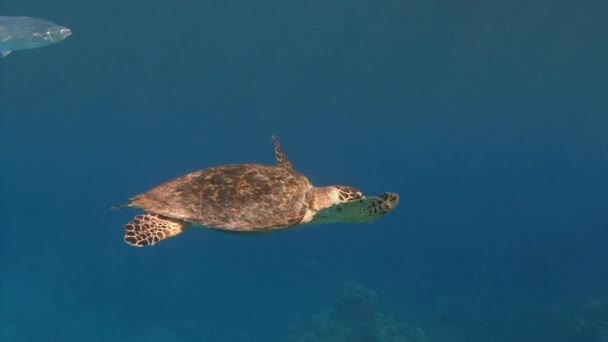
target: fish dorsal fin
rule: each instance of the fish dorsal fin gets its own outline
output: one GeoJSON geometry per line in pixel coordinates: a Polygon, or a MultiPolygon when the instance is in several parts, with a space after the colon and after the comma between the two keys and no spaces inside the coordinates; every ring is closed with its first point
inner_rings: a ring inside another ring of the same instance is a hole
{"type": "Polygon", "coordinates": [[[12,51],[8,50],[9,51],[0,51],[0,54],[2,58],[3,58],[9,55],[12,51]]]}
{"type": "Polygon", "coordinates": [[[282,148],[278,139],[274,134],[272,138],[274,145],[275,150],[275,154],[277,161],[278,166],[283,167],[290,170],[293,170],[293,167],[291,163],[288,159],[285,153],[282,148]]]}

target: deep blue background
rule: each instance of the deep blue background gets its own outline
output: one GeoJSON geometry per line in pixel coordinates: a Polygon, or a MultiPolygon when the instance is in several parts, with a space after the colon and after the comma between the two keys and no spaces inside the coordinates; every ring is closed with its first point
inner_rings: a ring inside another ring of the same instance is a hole
{"type": "Polygon", "coordinates": [[[149,336],[176,335],[183,341],[283,341],[289,325],[298,324],[331,304],[337,288],[344,280],[355,280],[378,292],[387,311],[401,320],[422,326],[433,341],[573,341],[566,323],[558,324],[559,316],[592,298],[608,296],[606,204],[608,200],[608,62],[606,4],[602,1],[430,1],[426,0],[198,1],[48,1],[4,1],[0,14],[42,17],[71,28],[75,35],[54,47],[13,53],[0,61],[0,267],[0,337],[22,341],[155,341],[149,336]],[[122,227],[134,213],[108,209],[169,179],[200,168],[234,162],[274,163],[270,134],[277,134],[295,166],[316,184],[350,184],[370,193],[393,191],[402,195],[399,209],[373,225],[320,226],[257,237],[242,237],[198,229],[149,249],[133,249],[122,242],[122,227]]]}

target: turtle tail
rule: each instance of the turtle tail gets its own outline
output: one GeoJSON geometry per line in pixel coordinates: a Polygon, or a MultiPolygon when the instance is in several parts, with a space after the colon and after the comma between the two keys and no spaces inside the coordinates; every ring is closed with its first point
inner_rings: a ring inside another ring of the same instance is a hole
{"type": "Polygon", "coordinates": [[[109,209],[114,210],[118,210],[131,209],[136,207],[131,203],[127,204],[125,204],[113,206],[109,209]]]}

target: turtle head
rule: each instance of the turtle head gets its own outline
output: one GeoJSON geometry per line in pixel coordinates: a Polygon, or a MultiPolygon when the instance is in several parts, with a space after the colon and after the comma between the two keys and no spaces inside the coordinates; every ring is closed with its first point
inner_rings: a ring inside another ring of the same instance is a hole
{"type": "Polygon", "coordinates": [[[343,186],[328,186],[330,187],[316,188],[311,192],[312,196],[309,201],[309,208],[310,212],[307,219],[304,223],[314,223],[318,224],[325,223],[367,223],[375,221],[383,217],[397,207],[399,203],[399,195],[395,193],[385,193],[377,197],[367,197],[359,190],[355,188],[343,186]]]}
{"type": "Polygon", "coordinates": [[[309,200],[309,208],[314,211],[319,211],[330,207],[339,204],[355,200],[364,199],[365,197],[361,191],[353,187],[335,185],[337,186],[330,186],[318,188],[314,188],[311,193],[311,197],[309,200]]]}
{"type": "Polygon", "coordinates": [[[334,188],[335,196],[337,196],[338,201],[335,204],[366,198],[363,192],[353,187],[345,186],[333,186],[329,188],[334,188]]]}

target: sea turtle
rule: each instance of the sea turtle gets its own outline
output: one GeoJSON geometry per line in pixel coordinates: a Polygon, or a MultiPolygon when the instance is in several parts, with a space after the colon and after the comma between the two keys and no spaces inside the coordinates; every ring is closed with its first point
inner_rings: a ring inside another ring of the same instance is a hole
{"type": "Polygon", "coordinates": [[[132,198],[130,203],[121,207],[143,209],[146,214],[136,216],[124,226],[125,232],[124,241],[134,247],[151,246],[163,240],[178,235],[192,225],[196,225],[223,231],[237,233],[256,233],[272,231],[310,224],[335,223],[343,222],[358,223],[375,221],[390,212],[398,205],[399,197],[396,193],[385,193],[378,197],[365,197],[362,192],[352,187],[344,186],[313,187],[308,178],[297,172],[287,158],[277,138],[273,136],[277,165],[243,164],[224,165],[201,170],[179,177],[132,198]]]}

